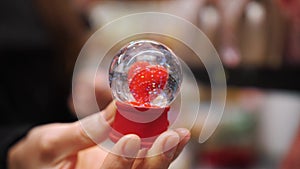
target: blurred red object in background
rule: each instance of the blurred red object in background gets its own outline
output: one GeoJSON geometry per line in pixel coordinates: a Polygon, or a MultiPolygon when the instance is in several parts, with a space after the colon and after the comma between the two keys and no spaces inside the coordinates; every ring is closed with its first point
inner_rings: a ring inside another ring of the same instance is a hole
{"type": "Polygon", "coordinates": [[[297,67],[300,63],[300,47],[299,49],[300,43],[300,0],[278,0],[278,2],[279,6],[283,13],[287,18],[290,25],[288,32],[287,46],[286,53],[286,62],[290,65],[297,65],[297,67]]]}
{"type": "Polygon", "coordinates": [[[214,168],[214,167],[229,168],[247,168],[251,167],[254,163],[255,159],[255,153],[253,150],[252,152],[250,147],[240,147],[233,146],[229,147],[225,147],[208,152],[204,152],[202,156],[203,159],[202,162],[207,165],[214,168]]]}
{"type": "Polygon", "coordinates": [[[279,0],[279,5],[280,7],[289,17],[296,18],[300,19],[300,0],[279,0]]]}
{"type": "Polygon", "coordinates": [[[295,138],[295,140],[291,147],[290,146],[290,150],[282,164],[281,169],[299,169],[300,167],[300,128],[299,128],[295,138]]]}

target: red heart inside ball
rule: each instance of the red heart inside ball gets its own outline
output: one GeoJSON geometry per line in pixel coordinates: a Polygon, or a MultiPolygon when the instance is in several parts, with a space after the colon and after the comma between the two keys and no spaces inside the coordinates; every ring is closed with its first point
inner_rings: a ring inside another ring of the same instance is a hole
{"type": "Polygon", "coordinates": [[[150,65],[149,63],[145,62],[137,62],[131,66],[128,73],[129,89],[136,101],[135,103],[131,103],[140,106],[142,105],[147,106],[151,104],[149,103],[159,96],[158,95],[162,92],[163,88],[164,89],[168,79],[168,73],[167,69],[162,66],[158,65],[150,65]]]}

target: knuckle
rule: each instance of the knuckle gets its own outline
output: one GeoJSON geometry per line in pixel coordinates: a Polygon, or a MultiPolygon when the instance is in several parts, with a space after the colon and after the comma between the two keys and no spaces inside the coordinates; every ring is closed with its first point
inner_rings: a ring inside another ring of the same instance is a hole
{"type": "MultiPolygon", "coordinates": [[[[79,127],[78,126],[79,130],[75,130],[76,138],[78,138],[78,142],[79,141],[84,144],[93,144],[93,142],[89,136],[87,134],[84,129],[80,126],[79,127]]],[[[80,125],[76,123],[75,125],[80,125]]]]}
{"type": "Polygon", "coordinates": [[[40,156],[43,161],[46,161],[54,159],[56,155],[55,154],[56,146],[58,142],[57,136],[56,138],[55,135],[50,134],[46,133],[40,136],[40,140],[37,146],[38,146],[39,152],[40,152],[40,156]]]}
{"type": "Polygon", "coordinates": [[[27,134],[25,138],[27,139],[28,138],[34,138],[38,135],[40,128],[41,127],[36,127],[32,129],[27,133],[27,134]]]}
{"type": "Polygon", "coordinates": [[[19,145],[15,146],[8,150],[8,155],[7,153],[8,157],[8,163],[10,164],[12,162],[18,162],[20,159],[20,155],[18,146],[19,145]]]}

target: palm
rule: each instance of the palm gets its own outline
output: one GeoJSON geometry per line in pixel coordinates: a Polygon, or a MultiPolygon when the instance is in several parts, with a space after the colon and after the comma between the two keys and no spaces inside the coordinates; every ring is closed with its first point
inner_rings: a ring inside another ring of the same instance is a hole
{"type": "Polygon", "coordinates": [[[103,150],[96,146],[95,146],[88,149],[81,151],[78,153],[78,157],[75,169],[97,169],[101,168],[101,166],[107,154],[107,152],[103,151],[103,150]]]}

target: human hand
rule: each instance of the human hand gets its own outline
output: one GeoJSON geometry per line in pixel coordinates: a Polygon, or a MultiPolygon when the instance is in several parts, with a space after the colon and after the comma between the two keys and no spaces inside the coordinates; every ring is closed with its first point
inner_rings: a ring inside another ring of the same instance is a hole
{"type": "Polygon", "coordinates": [[[160,135],[150,150],[143,149],[139,150],[140,140],[136,135],[126,135],[116,144],[111,153],[104,152],[102,149],[96,146],[80,152],[79,157],[76,168],[81,169],[89,168],[90,169],[104,169],[108,168],[115,169],[140,169],[147,168],[164,169],[168,167],[172,161],[176,159],[188,141],[190,136],[189,131],[185,129],[177,129],[173,131],[168,131],[160,135]],[[121,155],[130,156],[134,156],[138,158],[127,158],[121,155]],[[163,153],[166,149],[167,151],[163,153]]]}
{"type": "Polygon", "coordinates": [[[8,165],[10,169],[33,169],[50,168],[73,169],[113,168],[115,169],[122,168],[167,168],[172,161],[176,158],[189,140],[190,134],[188,130],[184,129],[177,129],[173,131],[168,131],[160,135],[148,151],[144,149],[140,150],[140,138],[135,135],[127,135],[121,138],[113,148],[111,152],[107,154],[100,149],[90,138],[86,133],[92,134],[98,143],[106,139],[109,132],[109,124],[113,121],[115,109],[114,104],[110,104],[106,109],[101,112],[88,117],[82,120],[81,123],[86,123],[84,132],[81,126],[80,122],[76,122],[67,124],[54,124],[46,125],[34,128],[26,137],[10,149],[8,157],[8,165]],[[104,159],[103,164],[101,159],[104,159]],[[134,158],[136,157],[143,157],[141,158],[134,158]]]}
{"type": "Polygon", "coordinates": [[[91,132],[97,134],[98,140],[101,141],[107,138],[109,130],[109,124],[112,120],[115,112],[115,108],[114,104],[110,104],[106,109],[99,113],[90,116],[74,123],[58,124],[51,124],[33,128],[26,137],[21,140],[8,151],[8,165],[10,169],[25,169],[58,168],[71,169],[75,168],[78,160],[78,152],[93,146],[95,146],[95,144],[85,132],[81,126],[82,122],[90,124],[85,128],[87,132],[91,132]]]}

